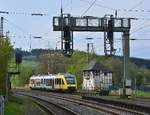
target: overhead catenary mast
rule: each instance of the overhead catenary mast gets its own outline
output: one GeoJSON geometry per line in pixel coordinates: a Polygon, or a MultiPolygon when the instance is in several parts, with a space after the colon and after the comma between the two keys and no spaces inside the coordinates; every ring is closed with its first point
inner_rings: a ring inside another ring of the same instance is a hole
{"type": "Polygon", "coordinates": [[[3,34],[3,23],[4,19],[5,18],[1,17],[0,28],[0,37],[1,39],[4,35],[3,34]]]}

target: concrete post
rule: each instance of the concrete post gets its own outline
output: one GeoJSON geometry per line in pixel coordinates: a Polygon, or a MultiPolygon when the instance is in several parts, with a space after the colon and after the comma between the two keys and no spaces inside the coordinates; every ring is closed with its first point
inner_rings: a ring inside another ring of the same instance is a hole
{"type": "Polygon", "coordinates": [[[125,92],[126,88],[125,87],[126,79],[129,79],[129,63],[130,51],[129,36],[129,31],[125,31],[124,33],[123,31],[123,96],[126,97],[126,90],[125,92]]]}

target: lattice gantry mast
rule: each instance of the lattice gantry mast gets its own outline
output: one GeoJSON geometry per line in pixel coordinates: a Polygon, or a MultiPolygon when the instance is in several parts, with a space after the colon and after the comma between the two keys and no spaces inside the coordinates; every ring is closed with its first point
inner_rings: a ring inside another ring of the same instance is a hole
{"type": "Polygon", "coordinates": [[[105,28],[109,28],[108,29],[104,31],[104,50],[105,56],[111,56],[115,54],[114,43],[114,35],[113,28],[114,24],[113,26],[114,22],[113,23],[114,19],[113,21],[113,15],[105,15],[104,17],[105,19],[104,24],[105,28]]]}
{"type": "Polygon", "coordinates": [[[65,14],[67,15],[62,14],[61,17],[62,17],[61,20],[62,23],[61,28],[62,28],[61,35],[61,48],[64,56],[71,56],[73,53],[73,33],[71,30],[70,22],[71,24],[70,19],[70,14],[65,14]],[[69,18],[64,18],[67,17],[69,18]]]}

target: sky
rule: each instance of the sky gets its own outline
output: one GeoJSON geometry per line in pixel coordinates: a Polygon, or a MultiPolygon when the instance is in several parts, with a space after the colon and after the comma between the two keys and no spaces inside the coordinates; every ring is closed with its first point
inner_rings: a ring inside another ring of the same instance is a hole
{"type": "MultiPolygon", "coordinates": [[[[0,14],[1,18],[3,15],[4,19],[4,32],[9,31],[9,36],[11,41],[15,48],[21,48],[25,50],[30,50],[30,36],[31,38],[31,49],[38,48],[51,48],[55,49],[57,44],[60,49],[60,32],[53,31],[52,20],[53,16],[59,16],[60,12],[61,0],[0,0],[1,4],[0,5],[0,11],[6,11],[10,14],[0,14]],[[48,15],[42,16],[31,16],[31,13],[43,13],[48,15]],[[34,39],[33,36],[41,36],[43,39],[34,39]]],[[[130,41],[130,57],[137,57],[141,58],[150,59],[150,43],[149,45],[150,40],[144,40],[149,39],[150,33],[150,10],[149,6],[150,2],[149,0],[96,0],[95,4],[87,11],[85,15],[89,16],[93,16],[102,17],[106,14],[115,14],[115,9],[118,9],[118,17],[130,18],[138,18],[138,20],[133,20],[131,24],[130,38],[141,39],[134,41],[130,41]]],[[[74,48],[79,50],[86,51],[87,42],[92,42],[94,45],[94,51],[98,54],[103,55],[104,53],[103,33],[97,32],[74,32],[74,48]],[[87,37],[95,38],[93,40],[89,41],[86,40],[87,37]]],[[[63,0],[63,9],[64,13],[69,13],[73,16],[80,16],[87,10],[94,0],[63,0]]],[[[115,49],[117,49],[116,55],[122,55],[122,44],[121,40],[116,39],[121,38],[122,34],[120,33],[115,33],[114,40],[115,45],[115,49]]]]}

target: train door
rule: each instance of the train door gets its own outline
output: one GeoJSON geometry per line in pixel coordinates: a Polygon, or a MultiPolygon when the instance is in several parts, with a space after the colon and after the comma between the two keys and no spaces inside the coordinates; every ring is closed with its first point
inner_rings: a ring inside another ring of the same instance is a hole
{"type": "Polygon", "coordinates": [[[55,87],[54,88],[55,85],[55,79],[52,79],[52,91],[55,87]]]}
{"type": "Polygon", "coordinates": [[[58,79],[56,77],[55,82],[55,89],[58,89],[58,79]]]}
{"type": "Polygon", "coordinates": [[[65,89],[64,84],[64,79],[62,78],[60,78],[60,89],[63,90],[65,89]]]}
{"type": "Polygon", "coordinates": [[[55,89],[60,90],[61,86],[61,79],[60,78],[56,78],[55,81],[55,89]]]}
{"type": "Polygon", "coordinates": [[[62,89],[62,78],[59,78],[58,82],[59,84],[59,88],[62,89]]]}
{"type": "Polygon", "coordinates": [[[57,80],[58,84],[58,88],[61,89],[61,78],[58,78],[58,82],[57,80]]]}

